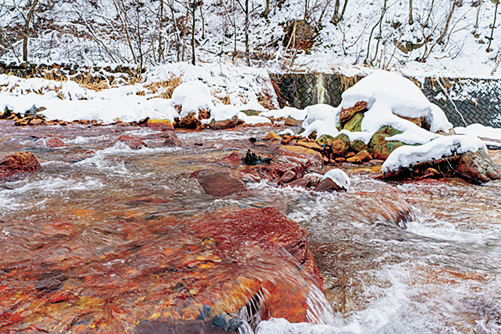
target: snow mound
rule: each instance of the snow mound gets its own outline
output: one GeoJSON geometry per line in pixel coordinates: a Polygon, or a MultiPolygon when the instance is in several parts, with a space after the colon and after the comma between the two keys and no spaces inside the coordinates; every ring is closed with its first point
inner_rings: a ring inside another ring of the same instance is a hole
{"type": "Polygon", "coordinates": [[[211,111],[215,108],[213,103],[210,90],[208,86],[200,81],[191,81],[182,84],[175,88],[172,95],[172,103],[175,105],[181,106],[182,110],[181,115],[181,119],[191,113],[195,113],[197,116],[200,109],[211,111]]]}
{"type": "Polygon", "coordinates": [[[381,170],[383,172],[390,172],[395,171],[402,167],[408,167],[417,163],[438,159],[456,154],[462,154],[468,151],[475,152],[479,149],[487,150],[486,146],[480,139],[475,136],[467,135],[456,135],[454,136],[443,136],[428,143],[421,146],[403,146],[398,148],[389,155],[387,159],[383,164],[381,170]]]}
{"type": "MultiPolygon", "coordinates": [[[[409,80],[397,74],[384,71],[377,71],[363,79],[343,93],[341,106],[344,110],[352,107],[358,102],[363,101],[367,103],[367,109],[361,124],[361,132],[349,132],[345,130],[340,131],[349,136],[351,142],[358,139],[368,143],[374,133],[384,126],[390,126],[404,133],[391,137],[386,140],[400,141],[406,144],[424,144],[440,137],[439,135],[423,129],[412,122],[400,117],[426,119],[434,132],[439,131],[448,132],[453,126],[447,119],[443,111],[437,106],[429,102],[419,88],[409,80]]],[[[340,132],[337,130],[341,109],[323,105],[317,105],[306,108],[308,114],[302,126],[306,129],[302,136],[309,136],[314,130],[317,134],[317,138],[325,134],[336,137],[340,132]]]]}
{"type": "Polygon", "coordinates": [[[302,125],[305,129],[309,125],[316,121],[323,121],[328,120],[336,126],[339,120],[339,114],[342,108],[338,107],[336,108],[326,104],[319,104],[311,106],[304,109],[307,115],[302,125]]]}

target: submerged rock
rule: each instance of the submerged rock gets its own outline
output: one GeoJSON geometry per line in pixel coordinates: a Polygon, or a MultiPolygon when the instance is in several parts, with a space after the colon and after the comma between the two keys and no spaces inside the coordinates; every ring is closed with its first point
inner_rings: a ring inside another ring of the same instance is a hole
{"type": "Polygon", "coordinates": [[[8,180],[16,178],[25,174],[34,172],[41,168],[41,166],[39,162],[33,154],[29,152],[18,152],[5,157],[0,159],[0,180],[8,180]]]}
{"type": "Polygon", "coordinates": [[[197,179],[200,185],[206,194],[217,197],[224,197],[229,195],[246,193],[247,189],[243,181],[242,181],[228,169],[203,169],[190,174],[197,179]]]}

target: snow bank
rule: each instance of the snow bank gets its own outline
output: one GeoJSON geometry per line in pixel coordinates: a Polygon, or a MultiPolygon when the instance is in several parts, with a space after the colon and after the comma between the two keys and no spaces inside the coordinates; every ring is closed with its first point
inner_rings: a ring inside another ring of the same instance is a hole
{"type": "Polygon", "coordinates": [[[455,132],[458,134],[470,135],[497,140],[501,140],[501,128],[495,128],[488,126],[484,126],[480,124],[472,124],[467,127],[458,127],[454,128],[455,132]]]}
{"type": "Polygon", "coordinates": [[[480,139],[475,136],[467,135],[457,135],[453,136],[443,136],[428,143],[421,146],[403,146],[398,148],[390,154],[386,161],[382,164],[381,172],[390,172],[398,170],[401,167],[408,167],[414,164],[435,159],[439,159],[444,157],[451,156],[456,153],[461,154],[470,151],[475,152],[479,149],[483,149],[487,152],[486,146],[480,139]]]}
{"type": "Polygon", "coordinates": [[[304,120],[307,114],[307,110],[302,110],[292,107],[285,107],[282,109],[272,110],[268,110],[262,113],[261,116],[268,117],[272,117],[276,119],[281,118],[285,118],[290,117],[296,120],[304,120]]]}
{"type": "MultiPolygon", "coordinates": [[[[246,109],[254,109],[244,106],[247,104],[255,107],[259,106],[258,99],[264,92],[271,97],[271,103],[278,108],[278,103],[275,92],[272,86],[270,78],[266,69],[262,69],[242,66],[238,67],[231,64],[223,64],[209,63],[193,65],[185,62],[180,63],[166,64],[149,69],[145,75],[148,82],[155,82],[167,80],[173,75],[181,77],[183,82],[199,81],[208,86],[215,97],[213,101],[215,105],[222,104],[218,99],[229,96],[231,104],[246,109]]],[[[258,110],[262,111],[262,107],[258,110]]]]}

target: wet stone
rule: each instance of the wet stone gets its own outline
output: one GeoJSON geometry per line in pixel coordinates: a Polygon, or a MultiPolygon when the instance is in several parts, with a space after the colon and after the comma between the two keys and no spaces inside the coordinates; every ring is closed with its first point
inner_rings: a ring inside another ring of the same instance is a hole
{"type": "Polygon", "coordinates": [[[217,197],[223,197],[235,194],[247,193],[247,189],[244,183],[228,169],[205,169],[194,172],[191,176],[195,177],[206,194],[217,197]]]}

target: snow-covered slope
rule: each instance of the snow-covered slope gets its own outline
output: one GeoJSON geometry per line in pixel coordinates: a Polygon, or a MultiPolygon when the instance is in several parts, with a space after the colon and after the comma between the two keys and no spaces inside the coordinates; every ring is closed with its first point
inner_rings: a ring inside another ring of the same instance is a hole
{"type": "MultiPolygon", "coordinates": [[[[328,0],[309,1],[305,10],[305,0],[271,0],[268,15],[264,16],[266,0],[249,0],[249,45],[251,65],[277,72],[284,70],[283,63],[285,27],[292,20],[303,20],[306,14],[307,20],[318,33],[309,50],[298,54],[292,66],[284,69],[294,71],[341,72],[347,75],[371,72],[370,67],[397,70],[412,76],[433,76],[490,77],[501,54],[501,37],[499,33],[501,6],[498,6],[498,18],[491,41],[495,2],[488,0],[414,0],[412,8],[412,24],[410,24],[409,1],[365,0],[348,0],[343,18],[337,24],[333,23],[336,1],[328,0]]],[[[68,62],[92,65],[104,62],[135,64],[149,66],[191,59],[191,34],[192,16],[183,2],[145,0],[139,3],[125,0],[125,7],[121,7],[119,2],[111,0],[41,0],[35,11],[29,49],[30,61],[68,62]]],[[[245,64],[245,6],[240,7],[236,1],[205,0],[195,13],[195,35],[197,60],[203,62],[245,64]]],[[[0,25],[8,40],[1,38],[0,56],[5,60],[21,58],[23,17],[20,12],[26,14],[28,1],[17,1],[19,10],[14,9],[13,0],[5,0],[0,8],[0,25]]],[[[493,77],[501,78],[501,69],[493,72],[493,77]]],[[[340,13],[345,2],[340,0],[340,13]]]]}

